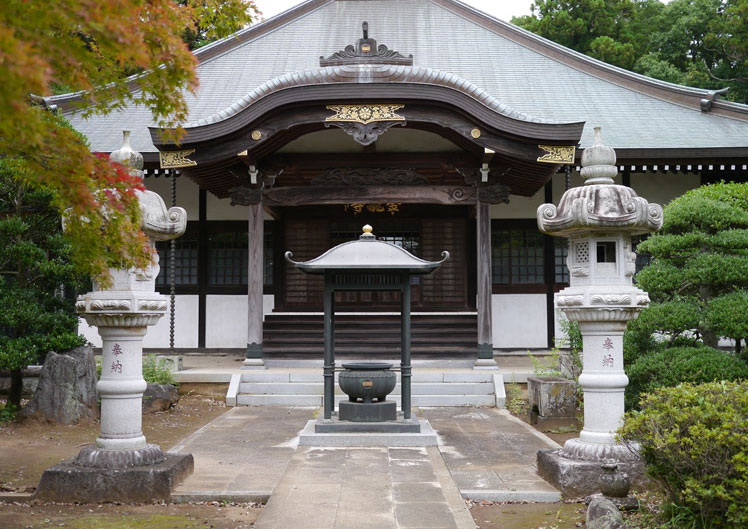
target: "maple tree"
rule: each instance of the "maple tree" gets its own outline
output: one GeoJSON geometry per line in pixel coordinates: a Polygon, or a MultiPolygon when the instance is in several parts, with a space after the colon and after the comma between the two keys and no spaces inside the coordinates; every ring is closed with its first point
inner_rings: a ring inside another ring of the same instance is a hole
{"type": "Polygon", "coordinates": [[[177,136],[188,112],[184,95],[197,89],[196,61],[184,37],[191,32],[200,35],[201,40],[215,40],[247,25],[258,12],[253,0],[56,0],[52,2],[4,0],[0,4],[0,109],[0,158],[22,160],[26,169],[15,176],[25,185],[50,192],[53,206],[64,215],[73,250],[71,258],[80,271],[106,283],[108,267],[145,267],[152,258],[145,236],[139,229],[139,213],[135,191],[143,186],[122,167],[110,162],[107,157],[90,151],[85,140],[67,125],[64,120],[44,106],[42,97],[65,91],[80,91],[80,110],[88,115],[120,108],[131,102],[148,107],[159,126],[175,128],[177,136]]]}

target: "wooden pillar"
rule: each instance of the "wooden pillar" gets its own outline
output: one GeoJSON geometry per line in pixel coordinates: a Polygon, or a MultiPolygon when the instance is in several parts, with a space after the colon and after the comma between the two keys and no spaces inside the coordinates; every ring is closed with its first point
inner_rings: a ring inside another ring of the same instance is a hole
{"type": "Polygon", "coordinates": [[[244,363],[244,367],[263,366],[263,301],[264,267],[263,249],[264,245],[264,214],[262,202],[254,204],[249,204],[248,229],[248,333],[246,359],[244,363]]]}
{"type": "Polygon", "coordinates": [[[323,416],[325,420],[331,420],[334,409],[334,373],[335,369],[334,336],[334,317],[335,309],[334,305],[335,291],[332,285],[332,273],[327,272],[325,276],[324,305],[324,348],[323,371],[323,416]]]}
{"type": "Polygon", "coordinates": [[[478,202],[476,206],[476,217],[477,227],[476,231],[477,247],[477,296],[476,300],[478,341],[477,349],[479,362],[487,360],[493,361],[492,316],[491,300],[492,296],[491,234],[490,204],[483,202],[478,202]]]}
{"type": "Polygon", "coordinates": [[[401,406],[404,420],[411,420],[411,295],[410,274],[403,271],[401,280],[402,284],[401,291],[401,406]]]}

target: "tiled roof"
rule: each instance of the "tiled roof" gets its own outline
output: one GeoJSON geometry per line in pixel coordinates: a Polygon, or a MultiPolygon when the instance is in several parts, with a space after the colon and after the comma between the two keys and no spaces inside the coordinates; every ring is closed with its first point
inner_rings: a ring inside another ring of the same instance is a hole
{"type": "MultiPolygon", "coordinates": [[[[708,92],[664,83],[625,72],[563,48],[513,26],[481,14],[453,0],[311,0],[295,10],[239,32],[236,36],[198,51],[200,87],[195,95],[187,94],[190,122],[204,122],[224,110],[236,107],[267,81],[319,68],[319,58],[341,49],[360,38],[362,20],[369,22],[369,35],[390,48],[414,56],[414,70],[430,68],[467,80],[507,110],[551,122],[587,122],[580,146],[592,144],[592,126],[603,126],[608,144],[617,149],[662,149],[748,147],[748,106],[717,102],[713,107],[731,110],[735,118],[699,109],[698,97],[708,98],[708,92]],[[674,97],[659,97],[669,90],[674,97]]],[[[144,153],[155,151],[147,127],[155,124],[146,108],[131,106],[123,110],[85,120],[74,114],[67,115],[74,126],[88,137],[93,150],[107,152],[120,147],[122,129],[132,130],[132,146],[144,153]]],[[[63,102],[66,97],[50,98],[49,103],[63,102]]]]}

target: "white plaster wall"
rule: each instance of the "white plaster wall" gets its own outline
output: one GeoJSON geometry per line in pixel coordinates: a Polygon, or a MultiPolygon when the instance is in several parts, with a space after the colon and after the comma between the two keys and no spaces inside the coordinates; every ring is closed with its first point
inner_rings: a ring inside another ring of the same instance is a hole
{"type": "Polygon", "coordinates": [[[206,197],[206,214],[207,220],[239,220],[248,221],[248,206],[243,206],[239,205],[231,206],[231,198],[220,199],[208,191],[206,197]]]}
{"type": "MultiPolygon", "coordinates": [[[[177,295],[176,299],[175,330],[175,348],[196,348],[198,344],[198,295],[177,295]]],[[[155,326],[149,328],[144,340],[144,348],[169,348],[169,330],[170,326],[169,307],[166,312],[155,326]]],[[[91,327],[81,317],[78,330],[84,337],[96,347],[101,347],[101,339],[95,327],[91,327]]]]}
{"type": "Polygon", "coordinates": [[[544,201],[544,191],[542,187],[533,197],[510,196],[510,204],[497,204],[490,207],[491,218],[514,219],[518,219],[535,218],[535,213],[537,209],[544,201]]]}
{"type": "MultiPolygon", "coordinates": [[[[246,295],[206,295],[206,325],[205,344],[206,348],[245,348],[247,344],[247,329],[248,307],[246,295]]],[[[274,296],[266,294],[263,298],[263,313],[267,314],[273,310],[274,302],[274,296]]]]}
{"type": "MultiPolygon", "coordinates": [[[[199,220],[199,188],[195,182],[184,176],[177,177],[177,205],[185,209],[188,215],[188,220],[199,220]]],[[[167,207],[171,206],[171,178],[161,176],[157,178],[150,176],[144,179],[146,188],[159,194],[164,200],[167,207]]]]}
{"type": "Polygon", "coordinates": [[[546,298],[545,294],[493,294],[492,299],[493,344],[495,348],[547,348],[547,333],[546,298]]]}
{"type": "Polygon", "coordinates": [[[640,196],[648,200],[649,202],[664,205],[689,190],[700,186],[700,175],[691,173],[645,174],[637,173],[631,175],[631,186],[636,192],[640,196]]]}

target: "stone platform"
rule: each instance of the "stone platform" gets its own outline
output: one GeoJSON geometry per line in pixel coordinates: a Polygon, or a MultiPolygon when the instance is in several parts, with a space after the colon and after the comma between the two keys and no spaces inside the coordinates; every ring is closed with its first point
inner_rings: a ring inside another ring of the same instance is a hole
{"type": "Polygon", "coordinates": [[[189,454],[167,454],[164,461],[151,465],[122,468],[101,468],[87,467],[74,464],[73,460],[67,461],[45,470],[34,497],[46,501],[92,503],[115,502],[140,502],[149,503],[155,500],[169,500],[172,492],[179,483],[192,473],[194,466],[193,456],[189,454]]]}
{"type": "MultiPolygon", "coordinates": [[[[174,447],[170,452],[194,454],[196,470],[172,494],[171,500],[175,502],[202,501],[240,501],[249,502],[266,501],[273,495],[294,455],[307,448],[299,448],[300,436],[306,424],[314,423],[318,408],[290,407],[238,407],[228,411],[174,447]]],[[[450,483],[459,490],[462,497],[477,500],[555,502],[561,499],[560,492],[536,474],[536,454],[539,449],[560,448],[555,442],[504,410],[489,408],[453,408],[419,409],[419,418],[428,420],[437,434],[438,452],[450,478],[450,483]]],[[[346,450],[342,447],[320,449],[313,452],[346,450]]],[[[368,501],[378,501],[373,495],[368,501]]]]}
{"type": "Polygon", "coordinates": [[[419,420],[420,432],[397,432],[391,431],[397,424],[377,423],[371,423],[371,429],[382,429],[386,431],[356,431],[357,426],[365,423],[352,423],[341,425],[351,431],[319,432],[317,427],[321,424],[311,419],[306,425],[304,429],[299,435],[299,446],[332,447],[413,447],[436,446],[438,442],[437,435],[427,420],[419,420]]]}
{"type": "Polygon", "coordinates": [[[256,523],[256,529],[302,528],[317,529],[390,529],[411,528],[448,529],[475,529],[475,524],[436,447],[424,448],[300,448],[291,461],[286,472],[256,523]]]}

